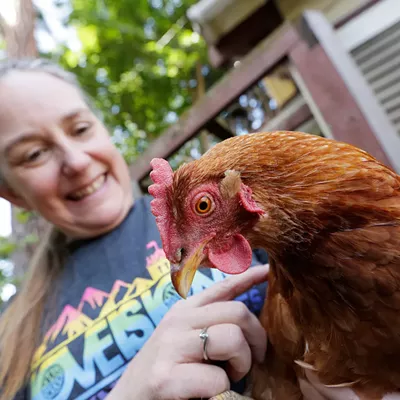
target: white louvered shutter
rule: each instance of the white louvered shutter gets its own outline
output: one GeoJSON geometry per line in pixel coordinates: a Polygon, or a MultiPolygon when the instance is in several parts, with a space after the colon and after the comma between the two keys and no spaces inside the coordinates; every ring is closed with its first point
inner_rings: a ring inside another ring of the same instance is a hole
{"type": "Polygon", "coordinates": [[[361,45],[353,49],[351,53],[357,64],[376,95],[378,100],[384,109],[400,136],[400,22],[397,23],[384,30],[361,45]]]}

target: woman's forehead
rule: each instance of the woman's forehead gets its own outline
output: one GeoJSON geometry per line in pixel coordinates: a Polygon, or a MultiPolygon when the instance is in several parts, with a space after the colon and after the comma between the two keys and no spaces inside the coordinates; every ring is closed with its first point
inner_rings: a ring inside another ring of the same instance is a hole
{"type": "Polygon", "coordinates": [[[56,122],[60,118],[78,108],[88,108],[78,89],[72,85],[60,79],[43,72],[21,72],[17,71],[8,74],[0,80],[0,131],[7,130],[14,127],[23,125],[31,129],[35,129],[37,124],[56,122]]]}

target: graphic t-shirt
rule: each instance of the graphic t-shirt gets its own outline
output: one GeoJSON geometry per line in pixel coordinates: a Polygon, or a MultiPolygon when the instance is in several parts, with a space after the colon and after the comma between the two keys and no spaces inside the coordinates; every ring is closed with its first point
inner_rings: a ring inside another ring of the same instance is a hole
{"type": "MultiPolygon", "coordinates": [[[[141,348],[171,306],[180,299],[170,281],[169,264],[162,249],[159,233],[153,216],[150,211],[150,197],[146,196],[136,200],[134,206],[122,224],[115,230],[99,238],[71,243],[66,266],[55,290],[57,295],[49,323],[44,330],[44,338],[34,357],[30,382],[20,398],[36,400],[59,400],[80,399],[101,400],[109,393],[129,362],[141,348]]],[[[202,269],[196,274],[190,294],[198,293],[227,276],[216,269],[202,269]]],[[[254,313],[258,314],[263,305],[266,283],[252,289],[239,297],[254,313]]],[[[254,256],[253,265],[261,263],[254,256]]]]}

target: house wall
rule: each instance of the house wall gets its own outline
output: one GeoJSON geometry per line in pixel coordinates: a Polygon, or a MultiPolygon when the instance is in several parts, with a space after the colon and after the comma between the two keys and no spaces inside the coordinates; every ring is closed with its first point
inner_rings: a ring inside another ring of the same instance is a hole
{"type": "Polygon", "coordinates": [[[322,11],[327,19],[332,23],[342,17],[367,3],[367,0],[276,0],[277,5],[284,18],[288,20],[293,20],[299,17],[305,9],[314,9],[322,11]]]}
{"type": "Polygon", "coordinates": [[[337,34],[344,47],[350,54],[395,128],[400,138],[400,0],[382,0],[338,29],[337,34]]]}

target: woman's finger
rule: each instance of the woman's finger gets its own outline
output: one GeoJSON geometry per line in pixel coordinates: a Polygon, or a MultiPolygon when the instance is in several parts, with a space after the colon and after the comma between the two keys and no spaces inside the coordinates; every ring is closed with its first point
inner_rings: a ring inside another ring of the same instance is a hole
{"type": "Polygon", "coordinates": [[[250,288],[267,280],[269,268],[269,264],[252,267],[242,274],[230,276],[206,289],[204,291],[189,298],[185,302],[186,306],[197,307],[216,302],[221,301],[231,300],[250,289],[250,288]]]}
{"type": "Polygon", "coordinates": [[[205,364],[179,364],[172,369],[169,381],[172,385],[163,391],[163,398],[174,399],[206,398],[210,398],[223,392],[230,388],[230,383],[226,372],[221,368],[213,365],[205,364]]]}
{"type": "Polygon", "coordinates": [[[210,304],[199,308],[193,311],[191,327],[199,329],[221,324],[234,324],[241,328],[245,338],[250,347],[253,357],[257,362],[261,363],[264,359],[267,343],[267,338],[265,330],[257,318],[242,302],[236,301],[229,301],[210,304]]]}
{"type": "Polygon", "coordinates": [[[232,324],[215,325],[215,329],[210,331],[206,349],[208,357],[212,360],[221,361],[227,361],[226,371],[231,380],[236,382],[243,378],[250,370],[252,363],[252,356],[250,348],[240,327],[232,324]],[[214,331],[218,337],[214,338],[214,331]]]}
{"type": "MultiPolygon", "coordinates": [[[[212,325],[207,331],[208,337],[206,345],[206,356],[211,361],[228,361],[227,369],[228,374],[232,380],[236,381],[241,379],[249,372],[252,362],[252,357],[250,348],[239,326],[231,324],[212,325]]],[[[178,363],[185,362],[200,362],[205,360],[203,349],[203,342],[200,338],[201,329],[189,331],[175,348],[179,350],[180,358],[176,359],[178,363]]]]}

